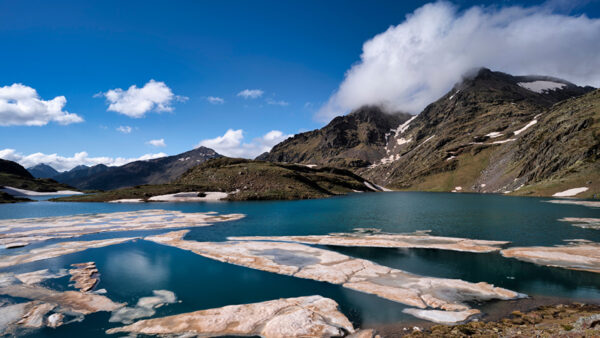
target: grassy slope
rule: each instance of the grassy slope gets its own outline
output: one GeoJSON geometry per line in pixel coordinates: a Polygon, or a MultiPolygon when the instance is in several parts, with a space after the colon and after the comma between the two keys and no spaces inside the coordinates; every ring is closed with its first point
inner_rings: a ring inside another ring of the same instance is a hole
{"type": "Polygon", "coordinates": [[[0,186],[8,186],[12,187],[40,192],[52,192],[60,190],[75,190],[75,189],[65,184],[59,183],[51,179],[33,179],[12,174],[6,173],[0,173],[0,186]]]}
{"type": "Polygon", "coordinates": [[[56,199],[62,201],[107,201],[128,198],[139,198],[146,199],[152,196],[188,191],[205,191],[238,192],[229,196],[228,200],[283,200],[320,198],[349,193],[354,190],[363,191],[368,191],[362,178],[346,170],[330,168],[313,169],[298,165],[276,164],[268,162],[239,159],[221,158],[208,161],[191,169],[171,184],[159,185],[146,185],[104,192],[92,195],[67,197],[56,199]]]}

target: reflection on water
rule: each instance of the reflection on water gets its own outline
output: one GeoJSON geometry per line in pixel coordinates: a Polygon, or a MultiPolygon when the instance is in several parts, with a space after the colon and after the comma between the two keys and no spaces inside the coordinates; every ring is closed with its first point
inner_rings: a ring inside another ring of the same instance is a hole
{"type": "MultiPolygon", "coordinates": [[[[223,241],[229,236],[326,234],[332,232],[350,232],[357,227],[371,227],[394,233],[405,233],[417,230],[432,230],[432,235],[436,235],[510,241],[517,246],[561,244],[564,239],[581,238],[600,242],[600,231],[575,227],[557,220],[564,217],[600,217],[600,210],[574,205],[559,205],[547,203],[543,199],[469,194],[401,193],[365,194],[319,200],[276,202],[109,204],[105,203],[63,203],[39,202],[0,206],[0,218],[38,217],[100,212],[130,211],[156,208],[194,212],[244,213],[247,217],[239,221],[220,223],[210,227],[192,229],[185,239],[204,241],[223,241]]],[[[56,270],[78,262],[95,261],[101,275],[97,288],[105,288],[111,300],[133,304],[141,297],[151,295],[153,290],[171,290],[181,302],[157,308],[156,316],[160,316],[243,303],[257,302],[284,297],[295,297],[317,294],[334,299],[355,325],[370,326],[401,321],[419,322],[402,312],[405,306],[373,296],[325,283],[279,275],[218,262],[178,249],[140,240],[131,243],[96,249],[16,267],[10,271],[26,272],[44,268],[56,270]]],[[[539,266],[503,257],[497,253],[482,254],[422,249],[348,248],[328,246],[324,248],[421,275],[461,279],[473,282],[484,281],[541,299],[600,300],[600,274],[539,266]]],[[[107,321],[111,314],[101,313],[87,316],[84,322],[66,325],[56,330],[48,329],[34,332],[35,336],[101,336],[106,329],[115,326],[107,321]]],[[[68,289],[68,277],[48,282],[55,288],[68,289]]],[[[495,302],[483,305],[486,312],[515,303],[495,302]]],[[[85,235],[85,239],[104,238],[132,233],[85,235]]]]}
{"type": "Polygon", "coordinates": [[[129,250],[124,252],[108,252],[106,260],[106,265],[102,272],[103,278],[108,278],[120,281],[120,288],[126,292],[143,287],[147,289],[156,289],[161,285],[167,283],[170,276],[170,267],[171,263],[170,256],[162,255],[163,256],[149,255],[141,250],[129,250]]]}

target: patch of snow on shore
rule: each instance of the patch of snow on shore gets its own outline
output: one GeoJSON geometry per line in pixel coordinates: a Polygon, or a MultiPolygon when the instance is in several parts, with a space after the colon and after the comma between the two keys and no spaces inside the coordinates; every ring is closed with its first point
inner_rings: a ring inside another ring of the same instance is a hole
{"type": "Polygon", "coordinates": [[[574,188],[570,189],[560,192],[558,192],[552,195],[554,197],[571,197],[583,192],[587,191],[590,188],[586,187],[581,187],[577,188],[574,188]]]}
{"type": "Polygon", "coordinates": [[[550,81],[534,81],[532,82],[519,82],[518,85],[524,88],[529,90],[541,94],[550,91],[561,89],[567,84],[550,81]]]}
{"type": "Polygon", "coordinates": [[[108,202],[110,203],[141,203],[145,202],[141,199],[117,199],[119,200],[114,200],[108,202]]]}
{"type": "Polygon", "coordinates": [[[365,186],[370,189],[374,191],[381,191],[378,189],[370,183],[366,181],[364,181],[365,186]]]}
{"type": "Polygon", "coordinates": [[[65,195],[78,195],[83,194],[82,192],[69,190],[64,190],[53,192],[39,192],[22,189],[6,186],[0,190],[14,196],[42,196],[65,195]]]}
{"type": "Polygon", "coordinates": [[[537,123],[537,120],[535,119],[531,121],[526,125],[522,128],[514,132],[515,137],[517,135],[518,135],[526,130],[537,123]]]}
{"type": "Polygon", "coordinates": [[[204,192],[205,196],[198,196],[200,192],[180,192],[182,193],[169,194],[150,197],[148,200],[154,202],[192,202],[215,201],[219,201],[224,198],[225,198],[229,195],[224,192],[204,192]]]}

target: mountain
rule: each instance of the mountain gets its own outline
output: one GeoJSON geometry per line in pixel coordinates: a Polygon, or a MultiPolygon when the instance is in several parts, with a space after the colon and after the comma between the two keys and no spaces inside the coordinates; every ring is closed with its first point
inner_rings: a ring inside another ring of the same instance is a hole
{"type": "Polygon", "coordinates": [[[46,164],[42,163],[26,169],[35,177],[38,178],[51,178],[59,174],[59,172],[52,167],[46,164]]]}
{"type": "Polygon", "coordinates": [[[107,190],[146,184],[158,184],[171,182],[192,167],[201,163],[209,159],[222,157],[212,149],[201,147],[195,149],[181,154],[149,160],[132,162],[119,167],[108,167],[104,165],[98,165],[74,170],[55,176],[56,180],[76,187],[80,189],[99,190],[107,190]]]}
{"type": "Polygon", "coordinates": [[[593,128],[588,128],[596,123],[590,112],[584,113],[579,100],[593,101],[597,92],[573,99],[594,90],[590,87],[579,87],[564,80],[538,76],[513,76],[484,68],[459,83],[447,94],[427,107],[418,115],[399,128],[389,137],[386,148],[388,156],[358,173],[380,184],[397,189],[445,191],[510,192],[540,180],[556,177],[565,165],[570,165],[575,159],[583,161],[594,160],[594,152],[599,142],[593,128]],[[569,143],[577,155],[561,152],[559,146],[547,143],[569,143]],[[567,124],[587,136],[579,136],[575,133],[555,134],[567,124]],[[589,143],[579,151],[575,139],[587,139],[589,143]],[[559,119],[558,107],[563,110],[563,117],[559,119]],[[546,162],[550,157],[555,161],[551,164],[546,162]],[[542,163],[546,165],[541,170],[537,165],[542,163]]]}
{"type": "MultiPolygon", "coordinates": [[[[73,190],[73,188],[67,185],[59,183],[52,179],[45,178],[47,179],[34,178],[33,175],[22,166],[16,162],[0,159],[0,188],[5,186],[10,187],[29,190],[39,192],[54,192],[60,190],[73,190]]],[[[14,199],[10,200],[3,194],[3,198],[0,198],[0,202],[9,202],[20,201],[14,199]]]]}
{"type": "Polygon", "coordinates": [[[334,118],[329,124],[320,129],[298,134],[276,145],[270,152],[261,155],[256,159],[266,161],[339,166],[344,167],[365,167],[377,162],[386,155],[385,150],[386,141],[391,130],[395,129],[402,123],[409,119],[411,115],[403,113],[387,114],[375,106],[366,106],[352,112],[347,115],[334,118]]]}
{"type": "Polygon", "coordinates": [[[379,189],[367,182],[362,178],[348,170],[329,167],[312,168],[302,165],[275,163],[261,161],[221,157],[204,162],[194,167],[170,184],[152,185],[145,185],[108,191],[89,195],[72,196],[56,199],[62,201],[86,201],[90,202],[126,199],[142,199],[146,201],[149,197],[182,192],[228,192],[227,200],[279,200],[321,198],[357,192],[375,191],[379,189]]]}

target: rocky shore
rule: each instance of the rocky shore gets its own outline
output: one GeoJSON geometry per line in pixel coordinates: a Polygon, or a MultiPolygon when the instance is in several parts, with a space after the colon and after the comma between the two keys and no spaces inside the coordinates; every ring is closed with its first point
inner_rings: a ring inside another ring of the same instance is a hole
{"type": "Polygon", "coordinates": [[[600,337],[600,305],[574,303],[567,305],[560,304],[543,306],[529,312],[514,311],[509,316],[496,321],[474,321],[459,325],[436,325],[424,330],[417,328],[403,332],[407,333],[398,332],[398,336],[415,337],[600,337]]]}

